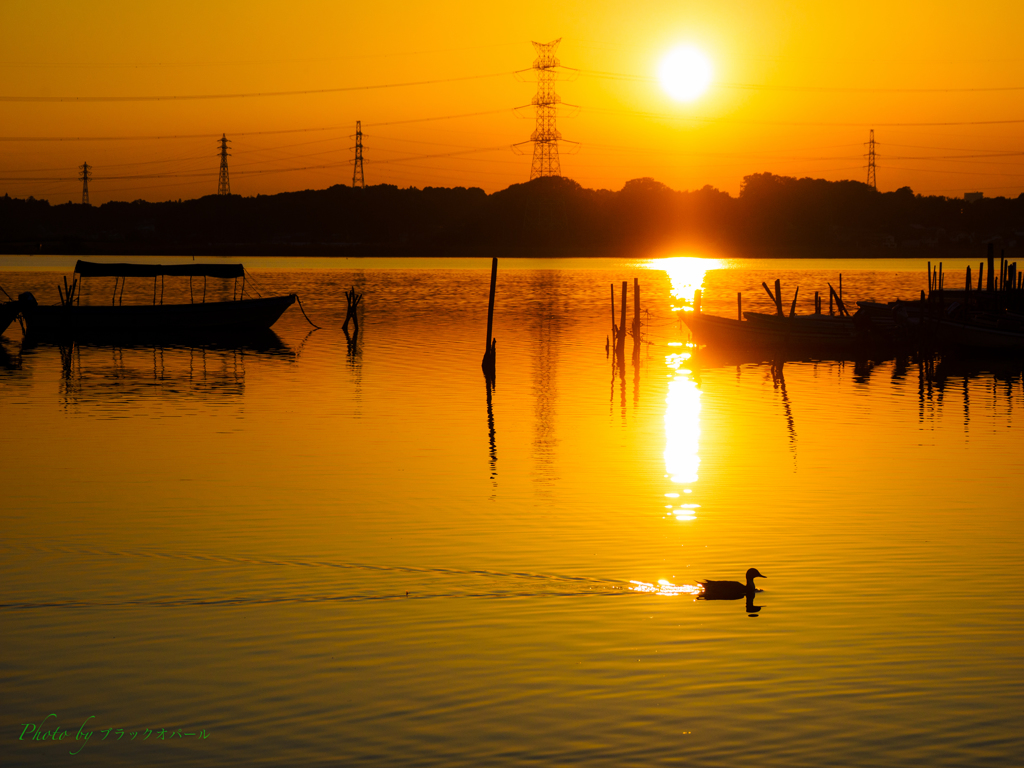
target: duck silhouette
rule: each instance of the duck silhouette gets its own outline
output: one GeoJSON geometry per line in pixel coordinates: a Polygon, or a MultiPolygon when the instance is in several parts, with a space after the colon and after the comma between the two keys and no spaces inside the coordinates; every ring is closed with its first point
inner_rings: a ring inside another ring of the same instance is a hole
{"type": "Polygon", "coordinates": [[[755,568],[749,568],[746,573],[746,585],[736,581],[708,580],[698,582],[703,588],[703,592],[699,597],[706,600],[734,600],[744,598],[752,598],[757,589],[754,584],[755,577],[767,578],[755,568]]]}

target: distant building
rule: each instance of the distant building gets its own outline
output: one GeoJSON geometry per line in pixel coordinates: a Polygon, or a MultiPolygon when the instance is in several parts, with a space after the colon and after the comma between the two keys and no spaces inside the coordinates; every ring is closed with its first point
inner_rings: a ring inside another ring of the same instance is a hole
{"type": "Polygon", "coordinates": [[[971,192],[964,194],[964,198],[965,202],[972,202],[977,201],[983,199],[983,192],[971,192]]]}

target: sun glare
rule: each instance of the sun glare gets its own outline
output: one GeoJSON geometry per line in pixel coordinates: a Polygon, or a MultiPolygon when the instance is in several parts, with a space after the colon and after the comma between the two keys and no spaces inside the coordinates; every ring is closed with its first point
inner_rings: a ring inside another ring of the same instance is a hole
{"type": "Polygon", "coordinates": [[[707,89],[712,79],[712,68],[709,59],[699,50],[691,46],[683,46],[674,49],[663,59],[659,71],[659,79],[664,90],[675,100],[688,102],[700,97],[707,89]]]}

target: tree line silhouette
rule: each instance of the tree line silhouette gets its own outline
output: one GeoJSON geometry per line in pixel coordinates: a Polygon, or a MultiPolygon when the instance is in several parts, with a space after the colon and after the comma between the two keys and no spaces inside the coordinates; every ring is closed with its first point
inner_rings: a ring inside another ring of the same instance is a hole
{"type": "Polygon", "coordinates": [[[739,256],[911,255],[919,249],[974,252],[980,243],[997,240],[1008,250],[1024,244],[1024,195],[976,200],[917,195],[908,187],[884,194],[861,182],[795,178],[762,173],[746,176],[737,197],[708,186],[694,191],[676,191],[649,177],[628,181],[621,190],[588,189],[565,177],[545,177],[489,194],[478,188],[399,188],[389,184],[358,188],[343,186],[251,197],[213,195],[197,199],[162,202],[111,202],[92,207],[72,203],[56,205],[37,199],[0,198],[0,253],[241,255],[480,255],[481,248],[519,255],[644,255],[660,250],[693,248],[739,256]]]}

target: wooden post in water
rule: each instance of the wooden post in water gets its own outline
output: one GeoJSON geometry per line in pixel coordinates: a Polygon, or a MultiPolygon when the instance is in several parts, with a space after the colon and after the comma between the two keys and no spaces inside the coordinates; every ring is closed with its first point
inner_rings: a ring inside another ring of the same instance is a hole
{"type": "Polygon", "coordinates": [[[933,289],[933,279],[932,275],[931,262],[929,261],[927,262],[928,284],[928,289],[930,293],[933,289]]]}
{"type": "Polygon", "coordinates": [[[821,305],[820,294],[816,290],[814,299],[815,311],[816,316],[821,314],[821,305]]]}
{"type": "Polygon", "coordinates": [[[982,288],[982,283],[984,271],[984,262],[980,263],[979,264],[978,280],[977,289],[980,294],[982,288]]]}
{"type": "Polygon", "coordinates": [[[641,331],[640,300],[640,291],[638,278],[634,278],[634,312],[633,329],[634,341],[633,352],[634,366],[639,362],[641,331]]]}
{"type": "Polygon", "coordinates": [[[797,286],[791,306],[789,316],[792,317],[795,315],[795,309],[799,292],[799,286],[797,286]]]}
{"type": "Polygon", "coordinates": [[[782,318],[784,315],[781,298],[781,283],[779,279],[775,279],[775,298],[777,313],[782,318]]]}
{"type": "Polygon", "coordinates": [[[742,293],[737,291],[737,318],[739,321],[743,321],[742,306],[742,293]]]}
{"type": "Polygon", "coordinates": [[[493,317],[496,288],[496,283],[498,264],[498,260],[495,256],[492,260],[487,326],[486,349],[482,364],[483,369],[487,378],[494,378],[496,369],[495,351],[495,341],[492,336],[493,330],[493,317]]]}
{"type": "Polygon", "coordinates": [[[640,338],[640,329],[641,325],[640,312],[640,291],[638,278],[634,278],[634,320],[633,325],[634,343],[638,345],[640,338]]]}
{"type": "Polygon", "coordinates": [[[611,337],[617,341],[617,330],[615,320],[615,295],[614,284],[610,284],[611,304],[611,322],[612,332],[611,337]]]}
{"type": "Polygon", "coordinates": [[[619,333],[616,348],[616,352],[619,356],[624,354],[626,332],[625,331],[627,300],[627,281],[623,281],[621,289],[621,307],[619,333]]]}
{"type": "Polygon", "coordinates": [[[992,293],[995,289],[995,285],[994,270],[995,266],[994,261],[994,245],[990,242],[987,246],[987,279],[986,288],[987,292],[992,293]]]}

